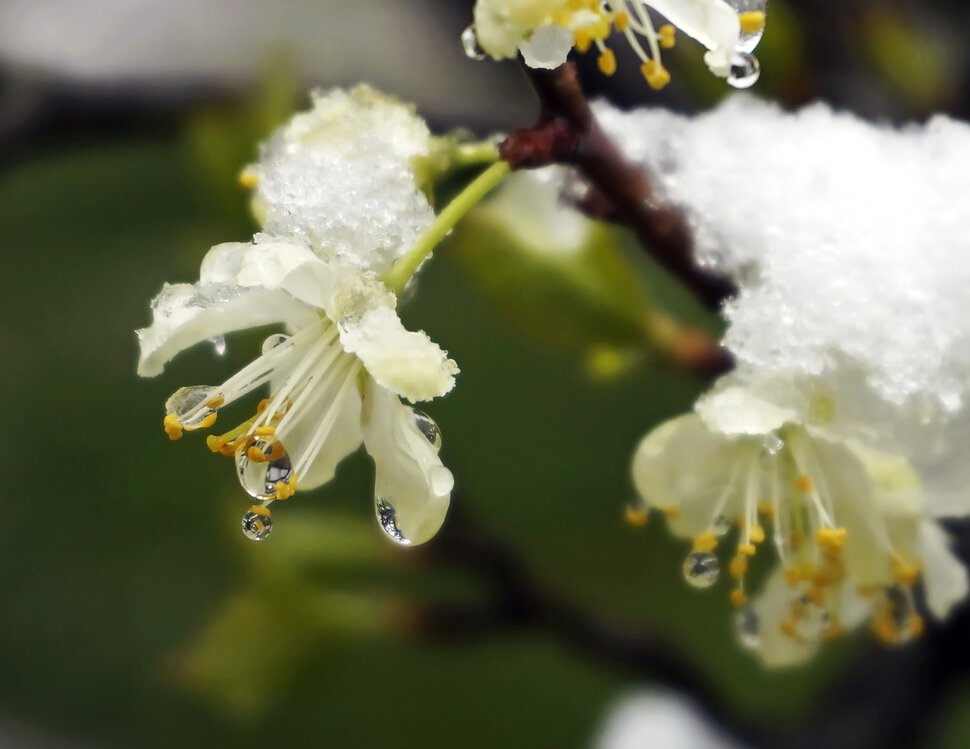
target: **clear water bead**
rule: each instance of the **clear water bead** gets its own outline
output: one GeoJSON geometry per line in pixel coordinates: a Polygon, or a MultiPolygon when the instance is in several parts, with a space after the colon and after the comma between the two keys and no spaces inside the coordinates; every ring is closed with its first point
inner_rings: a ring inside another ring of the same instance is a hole
{"type": "Polygon", "coordinates": [[[478,61],[483,60],[486,56],[479,44],[477,34],[473,24],[465,28],[461,34],[461,42],[464,53],[470,59],[478,61]]]}
{"type": "Polygon", "coordinates": [[[797,638],[802,641],[810,643],[817,642],[822,639],[829,627],[831,620],[829,611],[824,607],[813,602],[807,595],[796,593],[792,600],[791,611],[794,623],[794,631],[797,638]]]}
{"type": "Polygon", "coordinates": [[[214,410],[203,405],[211,400],[216,392],[216,388],[209,386],[184,386],[171,395],[165,404],[166,413],[171,413],[175,415],[184,428],[189,429],[198,428],[207,417],[214,413],[214,410]]]}
{"type": "MultiPolygon", "coordinates": [[[[742,28],[737,47],[737,50],[741,52],[749,52],[753,51],[760,41],[764,33],[765,26],[763,24],[752,30],[746,30],[742,28]]],[[[767,8],[767,0],[727,0],[729,4],[740,14],[755,12],[759,12],[765,15],[767,8]]]]}
{"type": "Polygon", "coordinates": [[[277,499],[277,484],[287,484],[293,476],[292,463],[290,457],[281,444],[274,440],[257,440],[248,446],[244,443],[236,450],[235,457],[238,477],[243,488],[252,497],[265,500],[277,499]],[[260,452],[267,459],[263,460],[253,460],[250,452],[254,450],[260,452]]]}
{"type": "Polygon", "coordinates": [[[261,353],[265,355],[265,354],[289,340],[290,336],[281,333],[277,333],[269,336],[262,342],[261,353]]]}
{"type": "Polygon", "coordinates": [[[712,520],[711,530],[717,538],[723,538],[730,530],[732,524],[730,518],[724,515],[718,515],[712,520]]]}
{"type": "Polygon", "coordinates": [[[434,420],[422,411],[412,408],[412,413],[415,425],[419,430],[436,450],[440,450],[442,443],[442,437],[440,429],[434,420]]]}
{"type": "Polygon", "coordinates": [[[707,552],[691,552],[685,559],[683,565],[683,574],[688,584],[695,588],[702,589],[709,588],[717,582],[720,572],[720,566],[718,558],[714,554],[707,552]]]}
{"type": "Polygon", "coordinates": [[[396,518],[396,511],[394,507],[382,497],[377,496],[375,499],[375,511],[380,526],[384,532],[391,540],[400,545],[407,546],[411,544],[411,540],[407,538],[397,525],[396,518]]]}
{"type": "Polygon", "coordinates": [[[260,541],[268,537],[272,531],[273,521],[268,511],[261,507],[255,505],[246,512],[242,518],[242,531],[245,536],[251,540],[260,541]]]}
{"type": "Polygon", "coordinates": [[[749,52],[736,52],[732,60],[730,72],[727,78],[727,83],[737,89],[745,89],[754,85],[760,77],[760,64],[757,58],[749,52]]]}
{"type": "Polygon", "coordinates": [[[210,345],[211,343],[217,356],[224,356],[227,350],[227,346],[225,336],[219,335],[221,336],[216,336],[209,339],[210,345]]]}
{"type": "Polygon", "coordinates": [[[757,648],[760,643],[760,624],[758,616],[752,607],[748,606],[743,608],[736,612],[735,619],[735,629],[739,641],[744,648],[752,650],[757,648]]]}
{"type": "Polygon", "coordinates": [[[784,442],[775,432],[770,432],[764,436],[762,443],[759,450],[759,462],[762,468],[766,470],[770,468],[785,446],[784,442]]]}

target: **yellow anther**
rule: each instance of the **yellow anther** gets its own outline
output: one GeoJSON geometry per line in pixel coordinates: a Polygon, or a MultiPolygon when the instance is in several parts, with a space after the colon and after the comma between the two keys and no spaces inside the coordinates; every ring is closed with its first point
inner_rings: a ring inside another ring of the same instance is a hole
{"type": "Polygon", "coordinates": [[[270,511],[265,507],[261,505],[253,505],[248,509],[251,513],[265,517],[270,517],[270,511]]]}
{"type": "Polygon", "coordinates": [[[816,536],[816,540],[819,545],[825,549],[836,551],[840,550],[844,547],[847,537],[847,533],[846,528],[821,528],[817,530],[816,536]]]}
{"type": "Polygon", "coordinates": [[[198,428],[205,429],[212,427],[216,423],[217,417],[217,413],[213,412],[205,417],[200,423],[198,428]]]}
{"type": "Polygon", "coordinates": [[[798,639],[796,628],[796,621],[787,618],[780,623],[780,629],[782,633],[791,638],[798,639]]]}
{"type": "Polygon", "coordinates": [[[239,176],[239,184],[245,188],[252,189],[258,185],[258,178],[255,173],[247,169],[242,172],[239,176]]]}
{"type": "Polygon", "coordinates": [[[762,543],[765,539],[765,532],[763,527],[759,525],[754,525],[747,531],[751,542],[757,544],[762,543]]]}
{"type": "Polygon", "coordinates": [[[817,569],[812,577],[813,584],[820,587],[829,587],[842,579],[844,570],[843,565],[839,562],[828,562],[817,569]]]}
{"type": "Polygon", "coordinates": [[[712,552],[717,546],[717,538],[714,533],[710,531],[706,531],[696,536],[693,542],[693,551],[698,552],[712,552]]]}
{"type": "Polygon", "coordinates": [[[272,426],[260,426],[253,429],[253,434],[257,436],[271,436],[275,434],[276,429],[272,426]]]}
{"type": "Polygon", "coordinates": [[[257,404],[256,411],[258,413],[262,413],[268,405],[271,399],[267,398],[264,398],[257,404]]]}
{"type": "Polygon", "coordinates": [[[227,445],[228,441],[224,436],[218,435],[208,435],[206,438],[206,446],[214,453],[222,453],[224,449],[227,445]]]}
{"type": "Polygon", "coordinates": [[[791,586],[797,585],[802,580],[802,574],[800,569],[796,567],[788,567],[784,569],[783,574],[785,581],[791,586]]]}
{"type": "Polygon", "coordinates": [[[897,581],[901,584],[907,587],[912,587],[918,580],[921,570],[920,562],[911,562],[900,556],[892,557],[891,564],[892,572],[897,581]]]}
{"type": "Polygon", "coordinates": [[[770,519],[774,514],[774,504],[769,500],[763,500],[758,503],[757,508],[758,513],[770,519]]]}
{"type": "Polygon", "coordinates": [[[738,553],[747,556],[754,556],[756,553],[756,548],[754,544],[746,543],[740,543],[737,548],[738,553]]]}
{"type": "Polygon", "coordinates": [[[266,455],[262,449],[254,445],[246,449],[246,457],[253,462],[267,462],[270,458],[266,455]]]}
{"type": "Polygon", "coordinates": [[[222,406],[225,402],[224,397],[220,396],[215,396],[205,403],[206,407],[212,409],[216,409],[222,406]]]}
{"type": "Polygon", "coordinates": [[[799,474],[795,480],[795,485],[798,490],[803,493],[808,493],[812,491],[812,482],[810,477],[806,474],[799,474]]]}
{"type": "Polygon", "coordinates": [[[637,527],[644,527],[648,522],[649,518],[649,514],[646,507],[641,504],[637,503],[628,505],[625,509],[625,520],[629,525],[637,527]]]}
{"type": "Polygon", "coordinates": [[[629,26],[629,15],[626,11],[621,11],[614,16],[613,22],[617,31],[624,32],[629,26]]]}
{"type": "Polygon", "coordinates": [[[658,38],[661,48],[667,49],[674,48],[676,41],[676,31],[674,26],[670,24],[664,24],[658,28],[658,38]]]}
{"type": "Polygon", "coordinates": [[[745,606],[748,602],[748,598],[742,590],[738,589],[733,589],[729,595],[729,600],[732,606],[739,608],[745,606]]]}
{"type": "Polygon", "coordinates": [[[607,18],[601,16],[599,20],[589,28],[593,38],[597,40],[603,40],[610,36],[611,30],[610,24],[607,18]]]}
{"type": "Polygon", "coordinates": [[[277,500],[285,500],[289,498],[293,495],[293,491],[289,484],[285,482],[279,482],[275,484],[274,497],[277,500]]]}
{"type": "Polygon", "coordinates": [[[174,413],[169,413],[164,417],[163,424],[164,431],[170,440],[179,440],[183,435],[183,427],[174,413]]]}
{"type": "Polygon", "coordinates": [[[670,74],[663,66],[656,61],[651,59],[643,63],[640,67],[641,72],[649,85],[657,91],[663,88],[670,82],[670,74]]]}
{"type": "Polygon", "coordinates": [[[729,564],[729,573],[734,578],[740,578],[745,575],[748,567],[748,560],[746,556],[739,555],[732,558],[729,564]]]}
{"type": "Polygon", "coordinates": [[[676,519],[680,517],[681,513],[680,509],[677,507],[668,507],[660,509],[668,519],[676,519]]]}
{"type": "Polygon", "coordinates": [[[753,10],[740,13],[738,18],[742,32],[750,34],[756,33],[760,31],[765,27],[766,15],[764,11],[753,10]]]}
{"type": "Polygon", "coordinates": [[[826,594],[824,588],[814,586],[809,589],[807,595],[810,601],[814,604],[820,606],[825,602],[826,594]]]}
{"type": "Polygon", "coordinates": [[[586,53],[590,48],[592,46],[593,38],[586,29],[577,29],[574,33],[574,46],[578,53],[586,53]]]}
{"type": "Polygon", "coordinates": [[[597,61],[598,68],[605,76],[611,76],[616,72],[617,66],[616,56],[612,49],[607,48],[602,51],[597,61]]]}

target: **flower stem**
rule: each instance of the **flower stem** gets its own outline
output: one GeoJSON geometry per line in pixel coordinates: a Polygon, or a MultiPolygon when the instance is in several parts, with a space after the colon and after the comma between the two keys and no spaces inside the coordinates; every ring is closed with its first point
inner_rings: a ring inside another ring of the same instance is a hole
{"type": "Polygon", "coordinates": [[[396,294],[400,294],[411,277],[420,265],[465,214],[510,173],[511,167],[508,162],[498,161],[490,166],[463,189],[437,216],[429,228],[401,258],[388,270],[383,279],[386,286],[396,294]]]}

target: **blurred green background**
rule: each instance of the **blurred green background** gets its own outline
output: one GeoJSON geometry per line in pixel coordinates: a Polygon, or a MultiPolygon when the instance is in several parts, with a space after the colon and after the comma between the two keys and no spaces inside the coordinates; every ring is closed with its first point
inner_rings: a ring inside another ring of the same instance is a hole
{"type": "MultiPolygon", "coordinates": [[[[529,630],[439,640],[421,633],[420,603],[479,601],[488,591],[463,571],[429,564],[426,554],[390,547],[372,521],[370,461],[360,453],[345,461],[332,484],[278,509],[273,537],[257,545],[241,537],[238,520],[248,505],[227,462],[210,454],[196,435],[171,444],[161,430],[162,403],[180,385],[220,381],[259,352],[259,333],[231,338],[224,358],[206,346],[181,357],[156,381],[135,378],[135,329],[149,323],[148,303],[164,281],[195,281],[202,254],[215,242],[246,239],[253,230],[233,174],[256,153],[255,144],[298,98],[302,77],[264,62],[263,83],[170,96],[64,99],[65,81],[36,83],[53,101],[5,132],[0,181],[0,226],[7,272],[1,324],[9,436],[16,437],[0,558],[7,575],[0,610],[0,740],[6,746],[137,746],[558,747],[589,747],[610,703],[638,684],[529,630]]],[[[421,279],[419,292],[402,313],[408,326],[427,330],[462,366],[458,388],[426,409],[444,431],[444,461],[455,471],[464,508],[490,531],[513,545],[548,586],[604,620],[664,633],[696,655],[740,714],[775,722],[807,710],[859,643],[851,638],[829,647],[809,669],[767,674],[734,643],[724,581],[708,592],[689,591],[679,576],[685,545],[669,538],[657,518],[641,530],[623,524],[623,508],[632,494],[627,467],[634,444],[653,424],[688,408],[705,383],[639,351],[615,378],[591,378],[585,365],[589,347],[546,341],[480,285],[475,266],[444,245],[421,279]]],[[[930,12],[907,3],[851,4],[808,25],[802,8],[774,0],[761,56],[764,74],[757,93],[793,104],[820,95],[837,101],[866,85],[858,108],[892,117],[965,110],[966,55],[949,43],[954,10],[940,2],[930,12]],[[818,26],[825,24],[838,54],[819,66],[818,26]]],[[[512,67],[479,64],[475,76],[495,75],[522,98],[463,121],[432,103],[433,124],[512,127],[528,124],[528,91],[512,67]]],[[[670,64],[675,78],[666,100],[680,107],[702,107],[724,91],[703,72],[696,49],[684,41],[670,64]]],[[[674,313],[712,331],[717,327],[617,235],[619,253],[674,313]]],[[[965,700],[953,702],[930,747],[965,747],[970,735],[965,700]]],[[[447,34],[424,43],[453,46],[470,10],[457,3],[442,25],[447,34]]],[[[627,101],[650,96],[634,79],[617,96],[627,101]]],[[[433,82],[417,81],[411,93],[418,101],[433,82]]],[[[485,252],[495,237],[482,231],[475,239],[485,252]]],[[[476,100],[476,89],[461,88],[457,100],[476,100]]],[[[591,88],[621,86],[589,77],[591,88]]],[[[408,64],[385,57],[373,66],[408,64]]]]}

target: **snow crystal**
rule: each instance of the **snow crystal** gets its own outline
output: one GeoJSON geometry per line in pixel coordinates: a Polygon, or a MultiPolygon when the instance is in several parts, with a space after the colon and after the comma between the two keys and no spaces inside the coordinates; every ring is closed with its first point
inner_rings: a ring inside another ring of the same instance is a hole
{"type": "Polygon", "coordinates": [[[255,207],[267,233],[279,236],[295,236],[309,243],[317,254],[327,261],[338,257],[364,269],[383,271],[407,250],[434,219],[434,212],[418,186],[411,159],[428,154],[430,133],[425,123],[407,106],[366,86],[359,86],[349,91],[339,89],[313,95],[313,109],[297,115],[265,144],[260,162],[248,170],[256,180],[255,207]]]}
{"type": "Polygon", "coordinates": [[[970,400],[970,160],[970,126],[942,117],[904,128],[874,125],[818,104],[793,114],[749,97],[736,97],[712,112],[691,118],[649,108],[625,114],[600,103],[596,108],[603,124],[632,158],[650,169],[669,198],[683,207],[693,227],[700,262],[735,278],[741,291],[724,309],[731,325],[724,341],[737,357],[742,370],[824,376],[845,364],[859,369],[876,395],[892,404],[923,402],[953,414],[970,400]]]}

